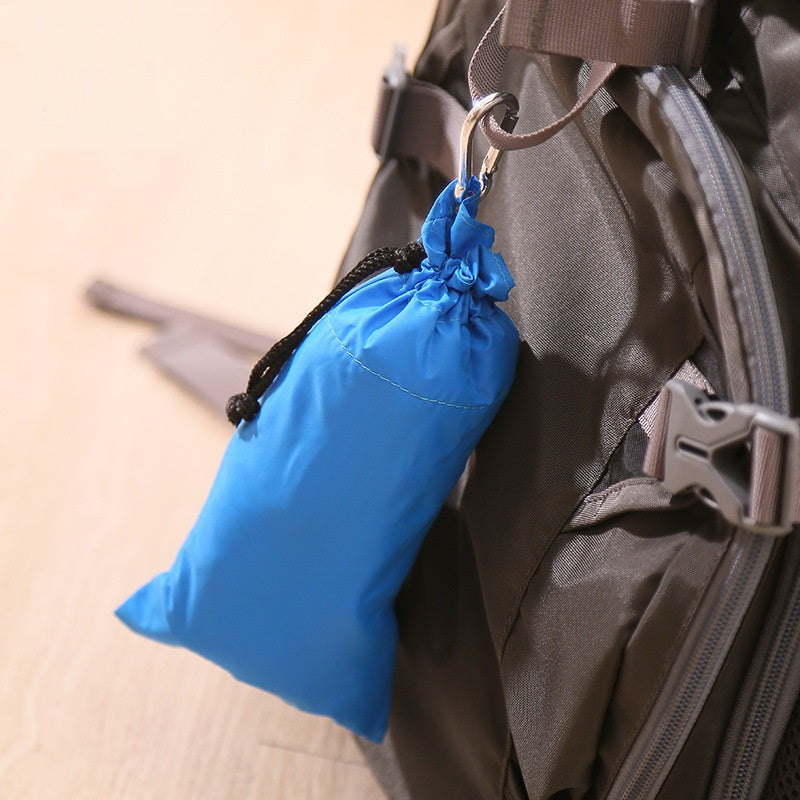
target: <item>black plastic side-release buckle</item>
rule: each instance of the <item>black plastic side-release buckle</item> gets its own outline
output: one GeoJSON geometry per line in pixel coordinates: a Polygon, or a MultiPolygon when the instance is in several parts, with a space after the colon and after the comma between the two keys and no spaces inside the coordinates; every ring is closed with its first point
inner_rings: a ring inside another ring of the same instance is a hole
{"type": "Polygon", "coordinates": [[[800,516],[800,428],[798,421],[753,404],[736,404],[715,399],[693,385],[677,380],[670,380],[662,390],[656,421],[645,461],[645,472],[661,479],[666,489],[672,494],[691,489],[708,505],[718,510],[725,519],[739,527],[765,534],[778,536],[789,533],[800,516]]]}
{"type": "Polygon", "coordinates": [[[408,84],[409,76],[405,68],[405,52],[402,46],[396,45],[391,62],[384,71],[375,119],[373,122],[372,141],[373,148],[382,162],[392,155],[392,145],[403,96],[408,84]]]}

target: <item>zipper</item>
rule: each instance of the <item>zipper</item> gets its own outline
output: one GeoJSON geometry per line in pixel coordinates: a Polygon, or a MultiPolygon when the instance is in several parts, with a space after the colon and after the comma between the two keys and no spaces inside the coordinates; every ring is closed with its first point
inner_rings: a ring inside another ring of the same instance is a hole
{"type": "Polygon", "coordinates": [[[734,257],[729,262],[737,274],[730,276],[731,282],[742,289],[743,299],[738,305],[742,316],[741,327],[752,334],[752,350],[751,401],[784,415],[789,415],[789,385],[785,362],[781,355],[785,350],[766,257],[761,243],[758,225],[745,178],[729,143],[723,139],[716,125],[686,79],[673,67],[663,67],[642,76],[645,86],[656,88],[661,82],[661,89],[674,104],[676,115],[669,114],[668,107],[664,109],[675,128],[682,123],[681,139],[697,143],[701,151],[696,157],[701,163],[697,166],[710,174],[708,182],[716,190],[718,206],[723,214],[724,233],[728,237],[734,257]]]}
{"type": "MultiPolygon", "coordinates": [[[[725,747],[711,796],[720,800],[745,800],[754,796],[754,781],[759,772],[762,784],[767,775],[763,755],[763,746],[792,665],[800,647],[800,587],[795,580],[798,557],[796,544],[786,553],[782,569],[784,584],[788,579],[789,585],[778,592],[779,606],[783,611],[765,656],[754,661],[759,665],[756,688],[749,701],[745,701],[746,709],[737,709],[733,719],[744,717],[744,721],[734,725],[729,740],[734,743],[725,747]]],[[[737,242],[744,258],[740,263],[750,267],[740,272],[750,330],[753,334],[755,357],[753,383],[753,401],[789,416],[788,378],[782,356],[784,348],[766,260],[761,249],[757,224],[750,202],[729,205],[735,220],[732,233],[744,232],[737,242]]],[[[720,169],[718,173],[728,196],[746,196],[747,186],[740,170],[720,169]]],[[[689,121],[696,135],[708,127],[701,122],[706,113],[691,113],[683,91],[676,103],[689,121]]],[[[735,159],[727,142],[721,139],[718,144],[730,159],[735,159]]],[[[710,154],[712,143],[704,136],[704,149],[710,154]]]]}
{"type": "Polygon", "coordinates": [[[792,668],[799,656],[800,646],[800,586],[796,580],[800,551],[798,540],[794,538],[782,560],[781,583],[772,606],[783,609],[774,632],[768,637],[765,655],[760,649],[750,669],[750,674],[754,676],[754,690],[742,693],[743,699],[734,710],[729,734],[718,763],[716,777],[709,797],[713,800],[745,800],[762,794],[772,764],[763,758],[765,751],[773,754],[777,748],[765,749],[766,738],[776,735],[782,736],[782,726],[770,723],[776,720],[776,712],[782,699],[787,698],[789,702],[781,707],[786,722],[795,701],[798,689],[796,677],[790,682],[792,668]]]}
{"type": "MultiPolygon", "coordinates": [[[[713,195],[714,207],[719,213],[728,252],[729,281],[741,289],[741,300],[734,299],[742,323],[749,331],[751,401],[788,415],[788,383],[780,325],[766,261],[746,183],[736,157],[688,82],[675,67],[658,67],[641,75],[641,82],[654,98],[682,141],[692,145],[686,154],[703,177],[705,194],[713,195]]],[[[775,544],[774,540],[738,529],[733,538],[657,700],[611,787],[606,800],[644,800],[656,797],[680,753],[715,682],[735,636],[757,590],[775,544]]],[[[745,766],[753,760],[752,742],[742,750],[741,773],[745,780],[745,766]]],[[[769,686],[758,714],[769,713],[769,686]]],[[[776,681],[783,661],[776,653],[775,663],[776,681]]],[[[795,637],[798,633],[799,613],[793,616],[795,637]]],[[[751,715],[754,734],[758,731],[756,717],[751,715]]]]}
{"type": "Polygon", "coordinates": [[[699,617],[687,639],[693,643],[686,663],[674,665],[670,674],[679,676],[677,680],[665,683],[660,696],[667,699],[652,709],[648,721],[620,771],[608,796],[608,800],[642,800],[655,797],[666,779],[701,710],[738,629],[747,606],[758,585],[763,569],[762,563],[766,540],[752,537],[740,550],[733,546],[728,554],[732,557],[720,568],[720,574],[725,576],[722,592],[708,592],[716,598],[711,615],[699,617]]]}

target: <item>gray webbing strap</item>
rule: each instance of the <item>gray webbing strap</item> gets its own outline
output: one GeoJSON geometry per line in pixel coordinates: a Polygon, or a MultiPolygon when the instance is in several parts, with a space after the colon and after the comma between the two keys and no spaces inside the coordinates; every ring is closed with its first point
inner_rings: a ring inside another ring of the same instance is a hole
{"type": "Polygon", "coordinates": [[[664,475],[664,467],[667,439],[666,433],[671,403],[671,394],[662,391],[657,398],[656,413],[651,423],[651,428],[648,432],[649,440],[642,468],[644,473],[663,481],[664,475]]]}
{"type": "Polygon", "coordinates": [[[137,319],[148,321],[172,330],[180,327],[185,329],[192,328],[212,334],[232,347],[251,353],[260,353],[266,351],[275,342],[276,338],[226,323],[222,321],[164,303],[127,290],[103,280],[96,280],[87,288],[86,297],[91,304],[101,309],[137,319]]]}
{"type": "Polygon", "coordinates": [[[441,87],[412,78],[400,82],[392,83],[382,80],[372,135],[372,145],[382,160],[394,156],[411,157],[431,165],[445,177],[452,178],[458,174],[458,158],[460,134],[466,111],[459,101],[441,87]]]}
{"type": "MultiPolygon", "coordinates": [[[[588,79],[573,107],[563,116],[541,129],[525,134],[512,134],[502,130],[494,118],[489,114],[482,120],[482,128],[491,145],[501,150],[514,150],[527,148],[544,142],[563,128],[577,116],[612,75],[618,66],[614,63],[595,61],[591,63],[588,79]]],[[[468,71],[469,84],[472,97],[476,100],[503,88],[504,68],[511,49],[501,42],[500,33],[508,6],[507,4],[497,16],[479,44],[471,60],[468,71]]]]}
{"type": "Polygon", "coordinates": [[[525,134],[504,133],[491,115],[484,118],[483,129],[491,145],[503,150],[521,149],[539,144],[554,135],[576,117],[614,73],[619,65],[646,66],[678,63],[686,72],[699,63],[705,50],[711,25],[713,3],[709,0],[508,0],[482,39],[471,60],[468,76],[472,98],[476,99],[501,89],[506,61],[512,48],[520,48],[528,51],[579,57],[590,64],[589,76],[572,108],[563,116],[540,130],[525,134]]]}
{"type": "Polygon", "coordinates": [[[198,328],[180,327],[167,328],[160,336],[141,350],[142,354],[169,376],[217,411],[224,412],[229,398],[246,384],[252,368],[252,357],[248,357],[220,337],[209,331],[198,328]]]}
{"type": "MultiPolygon", "coordinates": [[[[491,145],[502,150],[522,149],[542,143],[562,129],[578,115],[621,64],[639,66],[680,62],[686,69],[699,63],[707,43],[713,8],[711,0],[508,0],[482,39],[471,59],[468,75],[471,94],[475,101],[502,88],[504,68],[511,48],[581,57],[591,63],[588,78],[572,108],[563,116],[537,131],[516,135],[503,131],[491,115],[481,123],[491,145]]],[[[406,156],[428,163],[445,176],[456,175],[459,135],[465,112],[461,104],[441,87],[406,77],[402,80],[383,80],[372,135],[373,147],[380,157],[406,156]]]]}
{"type": "Polygon", "coordinates": [[[576,57],[633,66],[680,64],[688,69],[701,63],[711,24],[713,3],[706,0],[508,0],[500,34],[502,46],[576,57]]]}
{"type": "MultiPolygon", "coordinates": [[[[779,505],[782,482],[784,450],[785,442],[784,438],[774,431],[758,427],[754,429],[751,448],[751,483],[750,500],[751,514],[754,519],[774,523],[779,517],[779,505]]],[[[795,513],[793,521],[798,521],[795,513]]]]}
{"type": "Polygon", "coordinates": [[[276,337],[271,337],[148,298],[103,281],[96,281],[87,289],[87,299],[98,308],[130,317],[158,324],[161,328],[158,338],[144,348],[143,354],[165,372],[218,411],[223,411],[229,397],[245,384],[252,368],[253,354],[265,352],[274,344],[276,337]]]}

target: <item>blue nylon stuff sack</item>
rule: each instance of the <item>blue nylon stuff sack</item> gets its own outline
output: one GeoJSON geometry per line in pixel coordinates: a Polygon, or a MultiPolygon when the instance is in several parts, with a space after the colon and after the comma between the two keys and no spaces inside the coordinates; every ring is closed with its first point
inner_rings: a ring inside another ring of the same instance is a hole
{"type": "Polygon", "coordinates": [[[495,231],[475,219],[480,190],[474,178],[460,201],[455,200],[453,183],[438,198],[421,230],[426,259],[408,275],[389,269],[354,287],[315,324],[266,391],[255,419],[239,424],[227,449],[207,501],[169,571],[156,576],[117,610],[118,616],[135,631],[163,643],[184,646],[228,669],[236,678],[276,694],[301,709],[328,716],[366,738],[380,742],[387,727],[397,634],[393,602],[428,529],[459,477],[469,456],[508,392],[515,370],[519,337],[510,318],[494,304],[507,299],[513,281],[500,255],[491,251],[495,231]]]}

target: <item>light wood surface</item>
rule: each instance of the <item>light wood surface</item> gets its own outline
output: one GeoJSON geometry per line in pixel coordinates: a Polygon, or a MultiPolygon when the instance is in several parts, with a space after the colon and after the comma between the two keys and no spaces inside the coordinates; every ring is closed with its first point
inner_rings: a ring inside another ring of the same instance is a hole
{"type": "Polygon", "coordinates": [[[306,0],[302,3],[75,0],[69,4],[11,0],[0,5],[0,274],[2,278],[0,369],[2,480],[0,492],[0,797],[4,800],[324,798],[380,799],[382,794],[348,735],[327,721],[304,715],[192,655],[135,637],[113,617],[113,608],[139,585],[168,566],[201,505],[230,432],[226,423],[162,376],[138,354],[155,333],[150,326],[101,314],[84,303],[83,288],[101,276],[147,294],[267,332],[285,333],[328,289],[376,164],[367,142],[377,81],[396,40],[418,53],[433,11],[431,0],[387,4],[352,0],[306,0]]]}

